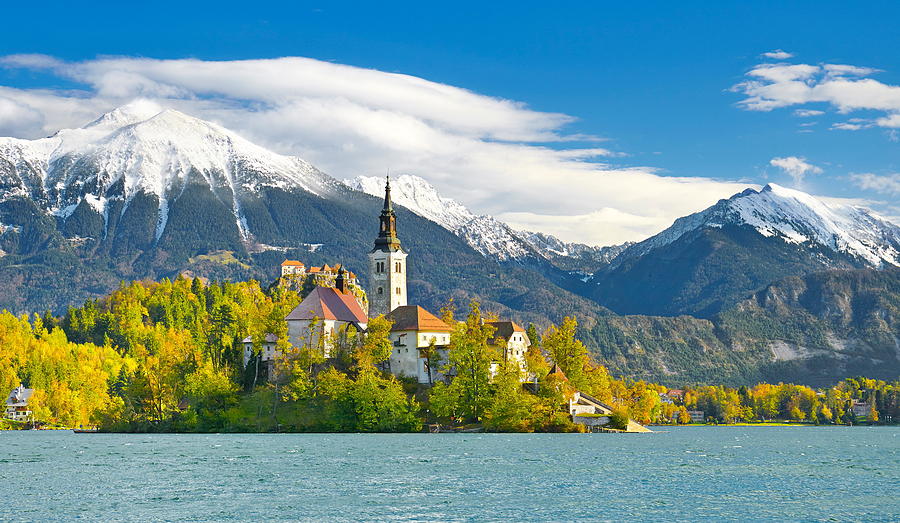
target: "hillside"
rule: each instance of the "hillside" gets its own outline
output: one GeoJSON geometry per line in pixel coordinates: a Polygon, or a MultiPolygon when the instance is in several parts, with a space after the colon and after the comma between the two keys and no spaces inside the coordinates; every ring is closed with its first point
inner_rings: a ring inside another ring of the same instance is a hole
{"type": "Polygon", "coordinates": [[[596,347],[599,360],[613,371],[638,379],[656,380],[675,385],[693,382],[721,382],[733,384],[748,384],[760,381],[789,381],[817,385],[832,383],[841,376],[866,374],[894,380],[900,371],[900,268],[882,270],[826,271],[780,280],[728,308],[709,320],[690,317],[608,316],[584,327],[583,337],[596,347]]]}

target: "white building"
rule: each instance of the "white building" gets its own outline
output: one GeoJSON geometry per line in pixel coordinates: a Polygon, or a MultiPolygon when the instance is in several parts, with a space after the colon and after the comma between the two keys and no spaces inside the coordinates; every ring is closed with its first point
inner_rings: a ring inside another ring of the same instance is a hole
{"type": "Polygon", "coordinates": [[[393,323],[390,334],[393,347],[389,360],[390,371],[397,376],[415,377],[420,384],[431,384],[443,377],[439,369],[445,362],[452,328],[443,321],[421,307],[413,305],[404,305],[396,308],[387,316],[393,323]],[[434,354],[428,354],[433,345],[434,354]]]}
{"type": "MultiPolygon", "coordinates": [[[[503,362],[514,362],[518,364],[522,372],[522,377],[523,381],[527,379],[527,366],[525,357],[531,342],[526,333],[525,329],[516,323],[511,321],[493,321],[485,324],[491,326],[495,329],[489,344],[497,350],[501,356],[503,362]]],[[[492,365],[492,374],[496,373],[499,369],[499,362],[492,365]]]]}
{"type": "Polygon", "coordinates": [[[22,384],[11,391],[6,401],[6,407],[5,418],[17,421],[26,421],[31,419],[32,411],[27,404],[35,389],[25,388],[22,384]]]}
{"type": "Polygon", "coordinates": [[[305,266],[302,262],[294,260],[284,260],[281,265],[281,276],[295,275],[302,276],[306,274],[306,270],[305,266]]]}
{"type": "MultiPolygon", "coordinates": [[[[265,363],[271,367],[272,363],[280,354],[276,349],[277,337],[272,334],[267,334],[259,352],[260,362],[265,363]]],[[[244,347],[243,358],[243,366],[246,367],[254,354],[253,340],[250,335],[241,341],[244,347]]]]}
{"type": "Polygon", "coordinates": [[[407,253],[402,249],[396,230],[396,218],[391,201],[389,179],[385,189],[384,206],[380,216],[380,223],[379,234],[373,249],[369,254],[370,268],[369,314],[373,317],[381,315],[386,315],[396,308],[407,304],[407,269],[406,265],[407,253]]]}
{"type": "Polygon", "coordinates": [[[331,335],[338,332],[345,326],[352,325],[359,331],[363,331],[367,328],[368,318],[353,294],[349,292],[342,270],[338,276],[335,288],[327,287],[317,287],[296,307],[285,318],[288,328],[289,342],[296,347],[321,347],[326,357],[331,357],[332,345],[330,341],[331,335]]]}

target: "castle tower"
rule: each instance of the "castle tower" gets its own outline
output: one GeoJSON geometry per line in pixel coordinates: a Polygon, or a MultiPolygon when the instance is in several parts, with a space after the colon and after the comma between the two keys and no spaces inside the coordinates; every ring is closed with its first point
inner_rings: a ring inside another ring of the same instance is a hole
{"type": "Polygon", "coordinates": [[[380,225],[379,234],[375,242],[374,249],[369,253],[370,269],[369,316],[374,317],[381,315],[386,315],[396,308],[407,304],[406,265],[407,254],[401,247],[396,231],[396,217],[392,207],[390,192],[389,178],[386,183],[384,205],[380,215],[380,225]]]}

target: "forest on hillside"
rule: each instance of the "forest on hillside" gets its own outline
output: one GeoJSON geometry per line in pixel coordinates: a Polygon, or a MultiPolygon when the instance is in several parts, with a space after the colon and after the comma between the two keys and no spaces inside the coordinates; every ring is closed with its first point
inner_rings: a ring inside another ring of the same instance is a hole
{"type": "Polygon", "coordinates": [[[30,402],[36,419],[61,426],[94,426],[113,431],[355,431],[404,432],[420,430],[424,423],[477,424],[493,431],[577,431],[562,407],[571,391],[579,390],[615,407],[617,420],[632,418],[643,423],[684,423],[690,420],[687,410],[701,409],[712,421],[725,422],[781,419],[817,423],[859,423],[849,406],[854,399],[872,406],[866,421],[900,420],[900,383],[862,378],[848,379],[819,391],[802,385],[781,384],[734,388],[711,384],[685,387],[681,399],[669,403],[661,395],[670,389],[658,384],[617,378],[594,361],[577,336],[577,320],[569,317],[539,333],[534,324],[527,328],[533,343],[527,355],[528,372],[534,376],[535,387],[522,388],[520,370],[516,365],[504,366],[492,377],[490,363],[503,360],[490,345],[491,327],[482,320],[492,318],[474,301],[458,312],[451,303],[440,312],[453,329],[446,367],[453,369],[451,379],[429,388],[384,372],[382,363],[390,356],[389,322],[381,317],[372,320],[366,333],[344,331],[335,337],[336,357],[325,360],[322,346],[291,347],[282,340],[273,383],[259,377],[253,365],[243,368],[241,340],[250,335],[258,349],[269,332],[286,339],[285,315],[300,301],[301,295],[276,284],[264,290],[256,281],[209,283],[180,277],[173,281],[124,283],[111,295],[69,309],[64,316],[0,314],[0,387],[7,391],[20,384],[36,390],[30,402]]]}

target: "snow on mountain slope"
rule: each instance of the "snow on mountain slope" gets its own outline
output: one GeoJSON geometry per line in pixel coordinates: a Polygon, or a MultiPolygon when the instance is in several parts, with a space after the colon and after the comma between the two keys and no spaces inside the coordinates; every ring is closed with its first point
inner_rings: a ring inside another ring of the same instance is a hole
{"type": "Polygon", "coordinates": [[[229,189],[236,222],[242,233],[248,234],[240,209],[240,195],[257,191],[262,187],[300,188],[321,196],[338,187],[338,183],[299,158],[280,155],[262,148],[219,126],[143,100],[139,100],[108,113],[81,128],[62,130],[49,137],[36,140],[0,138],[0,200],[17,196],[30,197],[48,211],[63,217],[74,210],[82,199],[104,214],[108,197],[121,198],[128,202],[139,193],[154,195],[159,199],[159,222],[157,240],[165,227],[169,199],[177,196],[187,183],[203,181],[213,189],[229,189]],[[122,185],[121,194],[109,193],[120,181],[122,185]]]}
{"type": "MultiPolygon", "coordinates": [[[[465,240],[470,246],[483,255],[497,258],[502,261],[521,259],[533,253],[533,249],[514,232],[508,225],[488,215],[477,216],[465,207],[452,199],[441,197],[435,188],[422,178],[410,175],[401,175],[391,178],[391,193],[393,202],[402,206],[417,214],[438,224],[465,240]]],[[[384,192],[384,178],[361,176],[344,182],[351,188],[376,196],[382,196],[384,192]]]]}
{"type": "Polygon", "coordinates": [[[621,257],[613,262],[614,266],[624,260],[643,255],[656,248],[670,244],[689,232],[702,227],[722,227],[726,225],[749,225],[765,237],[776,237],[790,243],[818,245],[850,256],[871,267],[880,267],[885,264],[900,265],[900,227],[862,207],[825,203],[806,193],[769,183],[760,191],[748,189],[703,211],[677,219],[671,227],[625,251],[621,257]]]}
{"type": "MultiPolygon", "coordinates": [[[[435,188],[422,178],[410,175],[401,175],[391,178],[392,200],[421,216],[438,224],[451,231],[457,230],[476,218],[476,215],[454,200],[440,196],[435,188]]],[[[360,176],[350,180],[345,180],[346,184],[352,188],[380,198],[384,195],[385,178],[360,176]]]]}
{"type": "MultiPolygon", "coordinates": [[[[420,177],[409,175],[401,175],[391,179],[392,197],[394,201],[415,213],[440,225],[461,237],[471,246],[483,255],[495,257],[502,261],[521,259],[530,255],[535,255],[551,261],[556,261],[561,257],[585,257],[608,262],[601,253],[605,248],[565,242],[546,234],[514,230],[506,224],[488,215],[476,215],[464,206],[454,200],[440,196],[435,187],[420,177]]],[[[344,182],[350,187],[375,196],[382,196],[384,188],[384,178],[361,176],[344,182]]]]}

